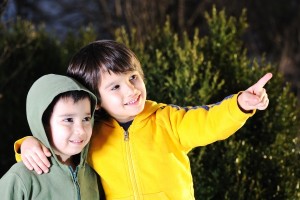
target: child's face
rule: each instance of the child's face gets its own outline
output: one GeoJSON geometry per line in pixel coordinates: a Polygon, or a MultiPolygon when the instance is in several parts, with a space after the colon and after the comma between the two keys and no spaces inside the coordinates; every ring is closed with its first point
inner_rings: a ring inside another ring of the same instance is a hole
{"type": "Polygon", "coordinates": [[[140,74],[136,71],[120,74],[104,72],[101,73],[101,82],[99,87],[99,91],[101,98],[101,107],[105,109],[113,118],[120,122],[127,122],[134,119],[136,115],[143,111],[146,98],[146,90],[144,82],[140,74]]]}
{"type": "Polygon", "coordinates": [[[87,97],[74,103],[73,98],[61,98],[55,105],[50,120],[50,133],[49,135],[50,143],[55,153],[62,162],[66,161],[68,159],[72,156],[80,153],[85,146],[89,141],[92,134],[91,111],[91,106],[90,101],[87,97]]]}

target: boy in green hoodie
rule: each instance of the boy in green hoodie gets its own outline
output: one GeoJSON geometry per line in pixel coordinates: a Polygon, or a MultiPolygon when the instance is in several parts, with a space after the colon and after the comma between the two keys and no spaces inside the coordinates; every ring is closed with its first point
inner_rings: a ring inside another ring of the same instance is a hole
{"type": "Polygon", "coordinates": [[[48,174],[38,175],[33,171],[29,171],[25,166],[23,162],[19,162],[13,165],[9,171],[0,179],[0,193],[1,199],[8,200],[25,199],[54,199],[77,200],[84,199],[88,200],[95,199],[99,199],[98,180],[96,173],[87,164],[86,159],[88,144],[92,135],[93,117],[95,107],[97,100],[95,95],[73,79],[65,76],[50,74],[41,77],[33,84],[28,93],[27,97],[26,106],[27,118],[32,134],[50,149],[52,155],[50,159],[52,167],[48,174]]]}

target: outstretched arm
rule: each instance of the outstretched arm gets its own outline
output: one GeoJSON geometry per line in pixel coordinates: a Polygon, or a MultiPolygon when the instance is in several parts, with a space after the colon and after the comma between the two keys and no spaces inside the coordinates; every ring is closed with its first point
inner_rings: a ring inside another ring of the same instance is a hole
{"type": "Polygon", "coordinates": [[[26,137],[24,141],[22,142],[21,147],[21,156],[22,160],[26,167],[30,170],[35,170],[38,174],[47,173],[49,172],[50,163],[47,157],[50,157],[51,155],[50,151],[37,139],[35,137],[31,136],[32,137],[26,137]]]}
{"type": "Polygon", "coordinates": [[[268,107],[269,101],[268,96],[264,87],[267,82],[272,78],[272,74],[271,73],[267,73],[256,83],[240,94],[238,98],[238,103],[240,107],[243,111],[249,111],[257,109],[260,110],[264,110],[268,107]]]}

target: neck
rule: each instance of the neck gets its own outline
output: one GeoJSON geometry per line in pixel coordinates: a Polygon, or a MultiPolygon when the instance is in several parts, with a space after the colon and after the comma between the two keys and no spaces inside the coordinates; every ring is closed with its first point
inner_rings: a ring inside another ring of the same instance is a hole
{"type": "Polygon", "coordinates": [[[74,163],[73,156],[71,156],[67,158],[63,158],[59,155],[56,155],[59,161],[63,164],[69,166],[71,166],[74,171],[76,168],[76,164],[74,163]]]}

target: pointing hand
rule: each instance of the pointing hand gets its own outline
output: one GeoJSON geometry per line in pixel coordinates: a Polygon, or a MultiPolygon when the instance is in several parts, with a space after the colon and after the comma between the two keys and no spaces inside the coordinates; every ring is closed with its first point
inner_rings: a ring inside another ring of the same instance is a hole
{"type": "Polygon", "coordinates": [[[238,103],[241,108],[246,111],[248,111],[256,109],[260,110],[264,110],[268,107],[269,101],[268,96],[264,87],[267,82],[272,78],[272,74],[271,73],[267,73],[256,83],[250,87],[246,90],[241,93],[238,97],[238,103]]]}

